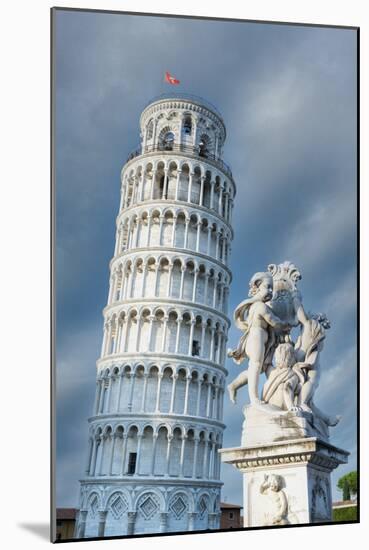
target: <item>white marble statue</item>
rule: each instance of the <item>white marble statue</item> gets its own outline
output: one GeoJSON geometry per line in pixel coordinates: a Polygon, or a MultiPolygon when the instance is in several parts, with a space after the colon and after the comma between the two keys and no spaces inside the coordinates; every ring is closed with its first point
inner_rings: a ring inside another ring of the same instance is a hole
{"type": "Polygon", "coordinates": [[[303,308],[301,296],[296,286],[302,275],[290,261],[279,265],[271,264],[268,268],[268,272],[257,273],[251,278],[249,298],[237,306],[234,315],[235,325],[242,330],[243,334],[236,349],[228,351],[228,355],[239,365],[245,358],[249,359],[248,367],[228,385],[231,402],[235,403],[237,390],[247,384],[251,406],[261,406],[264,413],[289,412],[302,417],[324,438],[328,438],[328,426],[334,426],[340,421],[340,416],[330,416],[322,412],[314,403],[313,398],[320,379],[320,356],[325,338],[325,330],[331,326],[325,315],[308,315],[303,308]],[[264,372],[266,377],[260,401],[258,393],[259,375],[264,372]],[[300,333],[294,345],[290,333],[293,327],[300,327],[300,333]]]}
{"type": "Polygon", "coordinates": [[[248,369],[243,371],[228,387],[231,401],[235,403],[237,390],[248,383],[249,394],[251,405],[260,403],[258,392],[259,377],[261,372],[268,372],[272,365],[273,354],[276,342],[276,334],[274,329],[288,330],[290,327],[288,323],[281,320],[266,303],[272,299],[273,293],[273,276],[267,272],[255,273],[250,282],[249,298],[238,305],[234,314],[235,325],[244,332],[236,349],[228,351],[228,356],[232,357],[237,364],[242,363],[247,356],[249,360],[248,369]]]}

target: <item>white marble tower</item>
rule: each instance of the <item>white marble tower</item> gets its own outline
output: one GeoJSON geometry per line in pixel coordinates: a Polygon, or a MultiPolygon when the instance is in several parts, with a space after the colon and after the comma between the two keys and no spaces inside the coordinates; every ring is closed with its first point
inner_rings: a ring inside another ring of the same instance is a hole
{"type": "Polygon", "coordinates": [[[114,256],[110,263],[110,284],[108,300],[104,312],[104,332],[101,356],[97,363],[96,397],[93,414],[89,421],[89,446],[84,477],[81,481],[80,510],[76,528],[76,538],[116,535],[212,529],[219,527],[220,509],[220,461],[218,451],[222,444],[223,424],[223,401],[226,372],[224,365],[228,327],[227,304],[231,275],[228,266],[232,236],[231,217],[235,188],[230,168],[222,161],[222,150],[226,135],[225,123],[215,108],[200,98],[177,94],[154,99],[143,111],[140,118],[141,146],[128,159],[121,172],[121,198],[117,226],[114,256]]]}

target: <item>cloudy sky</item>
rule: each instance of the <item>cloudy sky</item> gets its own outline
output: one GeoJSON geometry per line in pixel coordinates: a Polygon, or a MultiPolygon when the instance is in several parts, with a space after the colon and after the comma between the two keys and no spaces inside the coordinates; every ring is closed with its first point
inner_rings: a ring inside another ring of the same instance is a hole
{"type": "MultiPolygon", "coordinates": [[[[129,153],[139,142],[138,119],[143,108],[155,95],[177,91],[199,95],[214,103],[223,115],[228,134],[223,158],[232,168],[237,190],[233,220],[235,237],[232,245],[230,311],[247,295],[248,280],[254,272],[264,270],[269,263],[294,262],[304,276],[300,284],[306,310],[326,312],[331,322],[322,359],[322,376],[315,402],[325,411],[344,415],[340,425],[332,430],[332,443],[351,451],[349,463],[333,473],[333,499],[341,497],[335,489],[337,478],[356,467],[356,36],[353,30],[143,16],[57,11],[55,16],[56,124],[56,205],[57,389],[57,506],[76,506],[80,479],[83,474],[87,447],[87,418],[91,415],[95,388],[95,364],[100,352],[102,335],[102,311],[108,296],[109,262],[114,252],[115,224],[120,195],[120,171],[129,153]],[[166,69],[182,81],[175,89],[162,81],[166,69]]],[[[243,403],[248,399],[246,387],[240,393],[239,404],[232,407],[226,395],[224,410],[224,446],[237,446],[240,442],[243,403]]],[[[224,484],[222,499],[242,504],[240,474],[227,464],[221,474],[224,484]]],[[[229,381],[239,373],[239,368],[228,359],[229,381]]],[[[233,348],[241,333],[231,328],[228,343],[233,348]]]]}

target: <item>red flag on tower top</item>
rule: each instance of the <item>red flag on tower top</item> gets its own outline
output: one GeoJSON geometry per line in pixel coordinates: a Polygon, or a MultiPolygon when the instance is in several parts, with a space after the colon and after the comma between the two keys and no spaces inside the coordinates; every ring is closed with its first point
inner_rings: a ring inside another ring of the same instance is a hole
{"type": "Polygon", "coordinates": [[[180,81],[174,77],[167,71],[165,74],[165,79],[169,84],[176,85],[180,84],[180,81]]]}

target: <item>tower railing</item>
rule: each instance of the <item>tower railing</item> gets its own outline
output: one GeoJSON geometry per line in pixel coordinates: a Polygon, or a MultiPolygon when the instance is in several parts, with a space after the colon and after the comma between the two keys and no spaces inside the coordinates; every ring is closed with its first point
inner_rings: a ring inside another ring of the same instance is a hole
{"type": "Polygon", "coordinates": [[[184,101],[188,100],[199,104],[214,112],[223,120],[222,114],[220,112],[212,103],[202,97],[193,94],[178,92],[170,93],[164,93],[154,97],[145,105],[144,110],[153,103],[164,100],[173,101],[184,101]]]}
{"type": "Polygon", "coordinates": [[[127,158],[127,162],[141,155],[154,152],[167,153],[182,153],[200,157],[200,159],[210,160],[219,165],[224,172],[232,178],[232,172],[230,167],[224,161],[214,154],[207,151],[203,151],[199,146],[192,146],[181,144],[166,144],[162,145],[150,145],[143,147],[139,147],[130,153],[127,158]]]}

